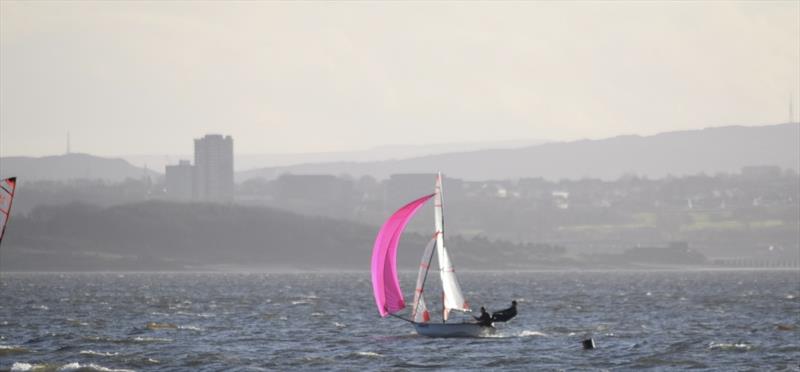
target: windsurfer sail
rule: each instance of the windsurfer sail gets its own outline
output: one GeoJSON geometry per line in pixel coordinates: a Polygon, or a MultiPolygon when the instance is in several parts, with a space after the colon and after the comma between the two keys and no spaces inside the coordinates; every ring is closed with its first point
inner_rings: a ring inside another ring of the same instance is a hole
{"type": "Polygon", "coordinates": [[[16,186],[16,177],[6,178],[7,179],[0,180],[0,242],[1,244],[5,233],[6,225],[9,219],[16,186]]]}

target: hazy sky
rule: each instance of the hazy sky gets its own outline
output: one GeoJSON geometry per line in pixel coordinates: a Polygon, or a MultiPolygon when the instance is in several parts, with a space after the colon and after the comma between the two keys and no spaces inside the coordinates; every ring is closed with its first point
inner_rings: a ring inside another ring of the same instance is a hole
{"type": "Polygon", "coordinates": [[[736,124],[757,125],[789,121],[789,95],[794,94],[796,118],[800,106],[800,1],[764,2],[440,2],[88,2],[17,2],[0,0],[0,156],[63,154],[67,130],[71,132],[73,150],[101,155],[191,153],[194,138],[210,132],[234,135],[237,154],[353,150],[382,145],[518,139],[571,140],[736,124]]]}

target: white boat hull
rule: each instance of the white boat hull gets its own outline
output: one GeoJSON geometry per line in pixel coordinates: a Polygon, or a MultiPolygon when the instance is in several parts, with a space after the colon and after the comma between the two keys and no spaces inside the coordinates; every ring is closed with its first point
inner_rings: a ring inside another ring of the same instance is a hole
{"type": "Polygon", "coordinates": [[[487,326],[483,326],[473,323],[413,323],[418,334],[429,337],[485,337],[494,334],[496,329],[493,327],[487,326]]]}

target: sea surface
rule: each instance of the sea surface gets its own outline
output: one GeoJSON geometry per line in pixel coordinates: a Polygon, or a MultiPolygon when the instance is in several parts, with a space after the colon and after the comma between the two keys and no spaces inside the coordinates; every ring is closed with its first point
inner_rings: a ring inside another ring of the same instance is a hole
{"type": "MultiPolygon", "coordinates": [[[[513,298],[519,302],[519,316],[500,327],[495,337],[475,339],[434,339],[416,335],[412,326],[397,318],[380,319],[373,301],[369,273],[10,273],[0,274],[0,370],[161,370],[383,370],[437,369],[448,370],[664,370],[687,369],[731,371],[740,370],[800,370],[800,270],[782,271],[684,271],[459,273],[462,287],[473,308],[486,306],[491,312],[508,306],[513,298]],[[598,348],[583,351],[581,340],[593,337],[598,348]]],[[[435,276],[429,287],[432,309],[440,305],[435,276]]],[[[416,273],[402,273],[403,287],[410,296],[416,273]]]]}

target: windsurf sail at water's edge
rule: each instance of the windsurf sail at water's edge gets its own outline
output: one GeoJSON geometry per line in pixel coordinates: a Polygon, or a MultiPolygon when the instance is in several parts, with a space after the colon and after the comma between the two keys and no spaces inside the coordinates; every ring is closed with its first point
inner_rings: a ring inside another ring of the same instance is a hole
{"type": "Polygon", "coordinates": [[[397,249],[401,235],[407,224],[419,208],[435,194],[431,194],[420,198],[411,202],[397,210],[383,225],[379,231],[374,244],[371,263],[371,273],[374,297],[381,317],[385,317],[392,313],[402,310],[405,306],[404,296],[400,287],[397,273],[396,260],[397,249]]]}
{"type": "Polygon", "coordinates": [[[16,187],[16,177],[12,177],[6,179],[0,180],[0,243],[1,243],[5,232],[5,228],[10,216],[10,212],[16,187]]]}

